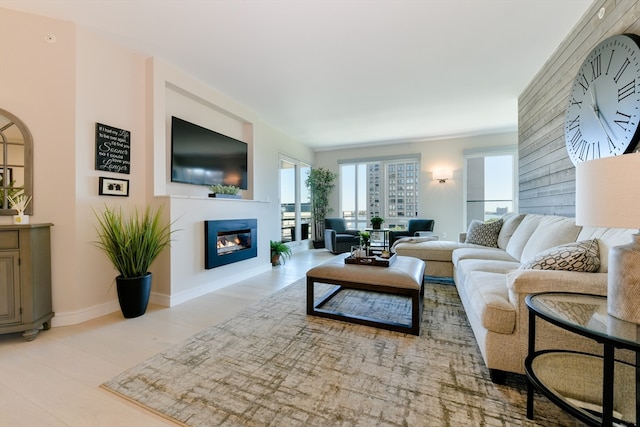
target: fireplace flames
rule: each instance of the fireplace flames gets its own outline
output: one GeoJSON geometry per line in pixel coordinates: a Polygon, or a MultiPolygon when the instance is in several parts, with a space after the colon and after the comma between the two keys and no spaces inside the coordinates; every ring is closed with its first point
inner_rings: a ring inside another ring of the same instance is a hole
{"type": "Polygon", "coordinates": [[[218,236],[217,247],[217,251],[219,255],[231,253],[240,250],[247,248],[242,244],[241,240],[236,233],[235,235],[225,236],[218,236]]]}

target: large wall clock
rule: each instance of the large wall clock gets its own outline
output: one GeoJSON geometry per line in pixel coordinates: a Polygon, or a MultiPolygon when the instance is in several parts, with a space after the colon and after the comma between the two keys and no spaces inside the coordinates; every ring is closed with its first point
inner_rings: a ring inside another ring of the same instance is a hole
{"type": "Polygon", "coordinates": [[[595,47],[585,59],[574,81],[571,91],[565,119],[565,137],[567,151],[573,163],[610,156],[619,155],[633,151],[640,137],[639,125],[640,109],[640,36],[632,34],[623,34],[608,38],[595,47]]]}

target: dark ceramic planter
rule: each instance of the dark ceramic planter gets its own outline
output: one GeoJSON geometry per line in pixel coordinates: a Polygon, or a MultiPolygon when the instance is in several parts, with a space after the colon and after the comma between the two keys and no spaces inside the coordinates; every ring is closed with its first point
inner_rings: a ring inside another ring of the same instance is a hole
{"type": "Polygon", "coordinates": [[[313,244],[314,249],[318,249],[325,248],[325,241],[323,240],[315,240],[314,239],[313,244]]]}
{"type": "Polygon", "coordinates": [[[124,278],[119,275],[116,279],[118,297],[122,313],[125,318],[134,318],[143,315],[146,311],[151,290],[152,276],[151,272],[144,276],[131,278],[124,278]]]}

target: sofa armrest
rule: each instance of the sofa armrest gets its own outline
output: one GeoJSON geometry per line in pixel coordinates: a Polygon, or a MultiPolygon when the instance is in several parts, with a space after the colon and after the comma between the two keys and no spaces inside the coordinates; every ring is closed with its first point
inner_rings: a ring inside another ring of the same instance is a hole
{"type": "Polygon", "coordinates": [[[334,252],[336,248],[336,231],[332,229],[325,229],[324,233],[325,247],[327,249],[331,252],[334,252]]]}
{"type": "Polygon", "coordinates": [[[405,237],[409,237],[409,234],[408,230],[391,230],[389,233],[389,245],[393,247],[394,243],[401,238],[405,237]]]}
{"type": "Polygon", "coordinates": [[[345,234],[350,234],[355,236],[359,236],[360,232],[359,230],[350,229],[346,229],[348,230],[345,230],[345,234]]]}
{"type": "Polygon", "coordinates": [[[529,294],[543,292],[568,292],[587,293],[601,295],[606,295],[607,291],[607,273],[590,273],[569,271],[526,269],[518,269],[509,271],[506,278],[508,291],[520,294],[529,294]]]}

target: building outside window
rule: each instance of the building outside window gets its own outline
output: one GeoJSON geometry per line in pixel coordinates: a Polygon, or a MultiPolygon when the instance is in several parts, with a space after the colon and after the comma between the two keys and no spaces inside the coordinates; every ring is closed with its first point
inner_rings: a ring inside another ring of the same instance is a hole
{"type": "Polygon", "coordinates": [[[370,227],[370,217],[379,216],[385,220],[384,227],[394,229],[406,228],[408,220],[418,216],[419,177],[420,165],[420,157],[370,159],[359,161],[350,160],[340,163],[340,215],[347,220],[348,227],[361,230],[370,227]]]}

